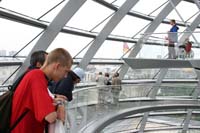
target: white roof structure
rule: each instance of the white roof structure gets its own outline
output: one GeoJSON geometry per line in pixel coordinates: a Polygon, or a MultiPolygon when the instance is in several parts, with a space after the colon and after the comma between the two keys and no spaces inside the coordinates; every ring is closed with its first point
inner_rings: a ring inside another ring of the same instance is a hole
{"type": "MultiPolygon", "coordinates": [[[[81,73],[88,82],[93,80],[96,73],[100,71],[112,73],[118,71],[122,80],[138,80],[151,79],[155,82],[154,86],[160,86],[165,79],[176,80],[194,80],[198,82],[200,78],[199,64],[200,52],[200,4],[199,0],[30,0],[1,0],[0,5],[0,85],[7,85],[12,84],[13,80],[29,66],[29,61],[31,53],[37,50],[44,50],[48,52],[56,48],[61,47],[67,49],[74,59],[74,67],[81,68],[81,73]],[[170,20],[174,19],[179,29],[177,33],[178,41],[175,45],[176,59],[168,59],[168,49],[169,41],[168,34],[171,28],[170,20]],[[184,44],[187,37],[192,43],[192,49],[190,53],[186,53],[185,49],[180,49],[179,46],[184,44]],[[129,59],[133,59],[131,63],[126,63],[129,59]]],[[[159,89],[158,87],[153,89],[149,96],[151,98],[155,98],[159,89]]],[[[198,92],[193,96],[194,100],[198,98],[198,92]]],[[[148,121],[144,119],[141,123],[144,125],[148,121]]],[[[140,132],[144,131],[144,127],[140,126],[140,132]]],[[[186,122],[188,122],[191,116],[187,116],[186,122]]],[[[188,125],[183,127],[186,131],[188,125]]],[[[148,118],[148,112],[144,115],[148,118]]]]}

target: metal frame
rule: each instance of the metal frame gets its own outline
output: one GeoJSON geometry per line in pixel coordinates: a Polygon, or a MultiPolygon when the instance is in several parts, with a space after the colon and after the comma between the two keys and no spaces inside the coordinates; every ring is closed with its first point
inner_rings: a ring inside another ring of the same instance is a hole
{"type": "Polygon", "coordinates": [[[21,75],[24,71],[28,67],[30,63],[29,64],[30,57],[33,51],[42,50],[46,50],[65,25],[71,18],[79,9],[86,1],[87,0],[70,0],[61,10],[46,29],[34,46],[29,54],[25,60],[15,79],[16,80],[18,75],[21,75]]]}
{"type": "Polygon", "coordinates": [[[94,56],[103,43],[112,31],[122,19],[128,12],[139,0],[134,0],[136,1],[130,0],[125,1],[124,3],[111,18],[109,21],[100,32],[97,36],[94,41],[89,48],[81,61],[79,65],[79,67],[84,68],[82,69],[86,69],[87,66],[90,61],[94,56]]]}

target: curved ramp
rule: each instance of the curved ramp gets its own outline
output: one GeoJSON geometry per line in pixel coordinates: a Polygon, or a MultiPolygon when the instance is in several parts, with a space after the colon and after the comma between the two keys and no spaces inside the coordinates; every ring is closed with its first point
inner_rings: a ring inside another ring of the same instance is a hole
{"type": "Polygon", "coordinates": [[[94,122],[95,123],[90,123],[87,125],[81,130],[79,132],[96,133],[100,132],[103,129],[107,126],[115,121],[125,117],[128,116],[136,114],[141,113],[152,111],[159,110],[176,109],[200,109],[200,105],[199,103],[191,104],[185,104],[182,103],[178,104],[169,104],[163,105],[148,106],[136,107],[122,110],[115,113],[110,114],[99,120],[94,122]]]}
{"type": "Polygon", "coordinates": [[[167,59],[146,59],[130,58],[124,58],[123,60],[133,69],[141,69],[158,68],[200,68],[200,60],[183,60],[167,59]]]}

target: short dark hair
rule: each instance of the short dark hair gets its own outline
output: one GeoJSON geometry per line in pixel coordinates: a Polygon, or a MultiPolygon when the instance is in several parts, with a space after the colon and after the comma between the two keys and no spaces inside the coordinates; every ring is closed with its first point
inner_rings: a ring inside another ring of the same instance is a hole
{"type": "Polygon", "coordinates": [[[176,23],[175,19],[173,19],[169,20],[175,24],[176,23]]]}
{"type": "Polygon", "coordinates": [[[110,76],[109,73],[105,73],[105,77],[109,77],[110,76]]]}
{"type": "Polygon", "coordinates": [[[48,55],[48,53],[42,50],[38,50],[40,51],[36,51],[31,54],[30,65],[36,67],[37,62],[39,62],[42,66],[44,64],[45,60],[45,55],[48,55]]]}

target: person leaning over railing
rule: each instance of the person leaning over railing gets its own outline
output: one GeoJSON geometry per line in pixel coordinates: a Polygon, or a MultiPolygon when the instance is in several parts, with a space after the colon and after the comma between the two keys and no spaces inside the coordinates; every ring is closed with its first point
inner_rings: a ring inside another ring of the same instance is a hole
{"type": "Polygon", "coordinates": [[[70,70],[73,62],[72,58],[68,51],[62,48],[57,48],[49,53],[46,60],[44,64],[40,69],[36,69],[32,70],[26,74],[20,83],[15,92],[13,98],[12,111],[11,122],[11,126],[21,114],[27,110],[28,111],[21,121],[19,123],[12,132],[13,133],[44,133],[44,131],[46,123],[54,123],[57,118],[63,121],[64,123],[65,118],[65,114],[63,106],[59,104],[56,106],[58,110],[58,113],[55,107],[54,103],[57,103],[58,99],[60,102],[60,100],[64,101],[65,99],[64,97],[60,98],[54,98],[54,99],[49,95],[47,87],[48,87],[48,82],[49,80],[58,81],[64,77],[70,70]]]}
{"type": "Polygon", "coordinates": [[[52,84],[52,86],[49,86],[49,91],[50,89],[51,93],[56,94],[63,95],[67,97],[67,100],[68,102],[72,100],[73,99],[73,95],[72,92],[74,89],[74,85],[75,85],[81,81],[83,81],[83,79],[85,75],[85,74],[84,70],[78,67],[73,70],[69,72],[67,76],[61,80],[57,82],[52,84]]]}

